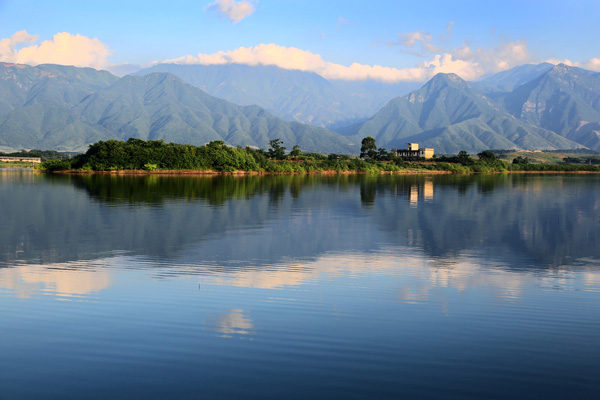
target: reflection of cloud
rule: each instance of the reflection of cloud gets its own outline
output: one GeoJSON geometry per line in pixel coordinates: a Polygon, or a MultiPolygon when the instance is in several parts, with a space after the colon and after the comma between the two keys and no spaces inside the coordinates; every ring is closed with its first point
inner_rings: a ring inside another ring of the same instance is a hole
{"type": "MultiPolygon", "coordinates": [[[[495,264],[484,256],[476,253],[465,253],[452,259],[438,260],[425,259],[419,252],[409,248],[394,248],[373,254],[359,253],[342,255],[338,254],[327,254],[310,263],[292,263],[275,266],[268,270],[253,269],[237,270],[226,277],[203,277],[203,283],[267,289],[272,289],[316,283],[337,276],[353,276],[374,275],[387,276],[395,282],[395,291],[397,299],[407,302],[425,302],[430,300],[433,294],[440,296],[440,289],[452,289],[462,293],[483,289],[495,298],[507,300],[519,300],[529,287],[547,285],[549,281],[569,289],[573,283],[571,278],[562,280],[556,277],[556,270],[548,275],[528,271],[524,272],[507,269],[505,264],[495,264]]],[[[597,284],[600,280],[600,272],[586,270],[582,277],[587,284],[597,284]]]]}
{"type": "Polygon", "coordinates": [[[248,335],[252,333],[254,327],[250,318],[244,315],[245,311],[242,309],[231,309],[226,313],[221,315],[215,322],[215,331],[221,333],[225,337],[230,337],[235,334],[242,335],[248,335]]]}
{"type": "Polygon", "coordinates": [[[9,268],[0,269],[0,287],[8,289],[14,292],[16,297],[25,298],[30,297],[32,294],[42,292],[52,292],[58,295],[67,297],[77,295],[85,295],[105,289],[111,285],[111,281],[109,273],[105,269],[95,270],[80,270],[72,269],[72,266],[68,264],[52,264],[50,270],[47,265],[25,265],[9,268]]]}

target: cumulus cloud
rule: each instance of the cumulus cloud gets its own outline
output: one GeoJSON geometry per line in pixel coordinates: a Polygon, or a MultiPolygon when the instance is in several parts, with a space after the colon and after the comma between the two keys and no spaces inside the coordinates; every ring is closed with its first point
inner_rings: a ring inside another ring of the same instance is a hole
{"type": "Polygon", "coordinates": [[[236,1],[234,0],[217,0],[205,7],[207,11],[216,12],[221,17],[227,18],[234,23],[238,22],[250,15],[255,11],[254,6],[249,1],[245,0],[236,1]]]}
{"type": "Polygon", "coordinates": [[[23,43],[32,43],[38,40],[38,35],[29,35],[25,30],[14,33],[10,38],[0,39],[0,61],[9,62],[16,62],[17,58],[17,47],[23,43]]]}
{"type": "Polygon", "coordinates": [[[30,44],[38,40],[38,35],[30,35],[25,31],[21,31],[14,34],[11,38],[0,40],[0,61],[34,65],[45,63],[50,63],[83,67],[103,68],[108,65],[107,58],[112,52],[108,47],[96,38],[90,38],[77,34],[73,35],[66,32],[55,34],[52,39],[20,48],[23,43],[30,44]]]}
{"type": "Polygon", "coordinates": [[[366,65],[355,63],[349,66],[345,66],[325,61],[319,54],[297,48],[280,46],[275,44],[261,44],[253,47],[243,47],[230,51],[223,51],[212,54],[199,54],[195,56],[190,55],[174,59],[162,61],[166,63],[212,65],[234,64],[257,65],[273,65],[285,69],[307,71],[314,72],[328,79],[357,80],[373,79],[383,81],[395,82],[402,81],[419,81],[427,79],[426,73],[420,68],[399,69],[374,65],[366,65]]]}
{"type": "MultiPolygon", "coordinates": [[[[508,42],[491,49],[471,48],[467,43],[456,49],[430,55],[427,60],[411,68],[397,68],[374,65],[367,65],[356,63],[347,66],[325,61],[321,55],[305,50],[273,44],[262,44],[252,47],[242,47],[229,51],[222,51],[212,54],[201,53],[196,56],[192,55],[161,61],[165,63],[211,65],[236,64],[255,65],[271,65],[286,69],[314,72],[328,79],[353,80],[365,80],[370,79],[387,82],[416,81],[423,82],[438,73],[455,73],[467,80],[474,80],[487,73],[500,71],[530,61],[530,56],[525,42],[508,42]]],[[[420,34],[403,37],[407,44],[413,46],[429,38],[425,32],[420,34]]]]}
{"type": "MultiPolygon", "coordinates": [[[[534,58],[529,50],[525,41],[514,41],[512,42],[503,42],[492,48],[472,48],[468,42],[457,48],[451,50],[441,55],[446,57],[447,62],[442,64],[439,68],[454,69],[457,71],[451,71],[468,80],[473,80],[478,78],[485,74],[499,72],[525,63],[534,62],[534,58]]],[[[440,57],[436,56],[431,60],[433,61],[440,57]]],[[[448,72],[444,70],[439,72],[448,72]]]]}
{"type": "MultiPolygon", "coordinates": [[[[408,68],[398,68],[376,65],[368,65],[356,63],[349,65],[341,65],[324,60],[321,55],[305,50],[273,44],[262,44],[252,47],[242,47],[232,50],[208,54],[188,55],[183,57],[161,61],[167,63],[213,65],[234,64],[257,65],[271,65],[286,69],[314,72],[328,79],[353,80],[365,80],[369,79],[387,82],[398,82],[407,81],[424,82],[438,73],[454,73],[466,80],[476,80],[485,75],[505,70],[527,63],[540,62],[532,54],[526,41],[520,40],[513,41],[503,40],[490,47],[474,47],[467,41],[455,48],[445,48],[438,46],[438,42],[434,42],[434,36],[420,29],[419,31],[399,34],[396,41],[388,43],[388,46],[397,46],[402,48],[402,52],[416,55],[425,59],[408,68]]],[[[556,61],[600,72],[600,58],[593,58],[583,63],[576,63],[568,60],[556,61]]],[[[439,36],[447,37],[451,36],[454,23],[450,22],[446,27],[445,33],[439,36]]]]}

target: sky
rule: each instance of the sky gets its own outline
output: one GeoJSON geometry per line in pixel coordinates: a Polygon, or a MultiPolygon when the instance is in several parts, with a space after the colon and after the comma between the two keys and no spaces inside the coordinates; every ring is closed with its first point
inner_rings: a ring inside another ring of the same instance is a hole
{"type": "Polygon", "coordinates": [[[140,1],[0,0],[0,62],[19,63],[32,65],[50,63],[106,69],[120,75],[162,62],[189,64],[225,64],[274,65],[284,68],[315,72],[329,79],[359,80],[372,79],[387,82],[423,82],[439,72],[456,73],[464,79],[473,80],[526,63],[553,62],[600,71],[600,1],[579,0],[563,1],[551,0],[403,1],[381,0],[358,1],[350,0],[252,0],[140,1]]]}

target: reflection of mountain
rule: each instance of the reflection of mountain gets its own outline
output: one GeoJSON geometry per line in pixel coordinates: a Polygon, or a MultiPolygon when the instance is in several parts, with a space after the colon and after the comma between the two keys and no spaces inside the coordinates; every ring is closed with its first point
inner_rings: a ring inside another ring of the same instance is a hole
{"type": "MultiPolygon", "coordinates": [[[[415,249],[440,262],[473,253],[484,254],[503,268],[519,269],[555,267],[574,264],[582,257],[600,258],[599,187],[598,176],[529,176],[517,175],[449,176],[349,176],[201,177],[50,176],[5,172],[0,175],[1,218],[4,228],[0,233],[0,263],[10,266],[20,259],[43,264],[106,257],[116,251],[145,256],[162,267],[172,265],[173,273],[188,273],[193,269],[238,272],[266,268],[274,269],[289,262],[299,262],[299,280],[311,268],[310,263],[326,254],[353,252],[369,253],[389,245],[415,249]]],[[[275,281],[284,282],[288,278],[275,276],[275,281]]]]}

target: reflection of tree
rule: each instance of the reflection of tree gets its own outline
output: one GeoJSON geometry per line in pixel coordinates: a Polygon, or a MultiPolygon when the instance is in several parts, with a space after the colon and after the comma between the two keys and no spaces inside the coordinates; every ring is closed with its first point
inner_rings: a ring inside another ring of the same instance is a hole
{"type": "Polygon", "coordinates": [[[366,207],[371,207],[375,203],[377,188],[377,181],[374,179],[364,179],[360,184],[360,196],[362,205],[366,207]]]}
{"type": "Polygon", "coordinates": [[[327,252],[354,250],[370,252],[382,243],[415,247],[436,258],[453,257],[472,250],[483,251],[508,265],[551,266],[573,263],[577,257],[600,257],[598,216],[600,207],[598,176],[456,175],[428,176],[417,175],[249,176],[192,177],[87,175],[83,176],[48,176],[31,174],[21,179],[0,177],[0,195],[7,199],[0,210],[0,262],[7,263],[21,259],[36,259],[44,263],[104,257],[114,251],[162,257],[178,257],[181,252],[194,253],[195,260],[208,261],[224,269],[228,259],[258,268],[290,258],[313,258],[327,252]],[[211,249],[201,244],[211,239],[211,249]]]}
{"type": "MultiPolygon", "coordinates": [[[[598,190],[590,181],[597,181],[598,177],[556,176],[482,175],[469,177],[471,183],[467,184],[458,176],[462,192],[449,183],[454,177],[436,178],[434,202],[421,204],[411,211],[390,197],[378,198],[373,215],[383,229],[389,232],[391,240],[400,245],[413,244],[423,248],[426,253],[434,257],[456,256],[466,251],[485,250],[489,255],[516,267],[531,266],[546,267],[572,263],[576,257],[600,257],[600,248],[594,244],[600,242],[600,230],[593,220],[593,210],[600,208],[598,190]]],[[[396,193],[403,191],[403,187],[391,190],[396,193]]]]}
{"type": "Polygon", "coordinates": [[[314,176],[291,175],[258,177],[250,176],[162,176],[158,175],[142,176],[118,175],[92,175],[58,176],[51,176],[53,180],[62,179],[84,190],[92,197],[103,202],[114,203],[135,203],[157,205],[174,199],[190,201],[205,200],[214,205],[222,204],[231,199],[241,199],[268,192],[272,203],[277,203],[289,188],[293,188],[294,193],[299,194],[303,186],[309,186],[316,183],[314,176]]]}

